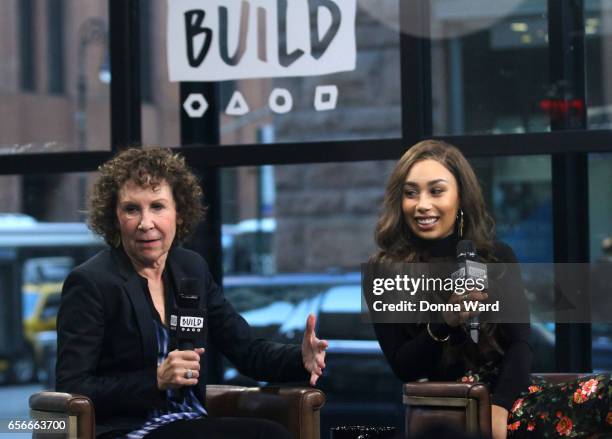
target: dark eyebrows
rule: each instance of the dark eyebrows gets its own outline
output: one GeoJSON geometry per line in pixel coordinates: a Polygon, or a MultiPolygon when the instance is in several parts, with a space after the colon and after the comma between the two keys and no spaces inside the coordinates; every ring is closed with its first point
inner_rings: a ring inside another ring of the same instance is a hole
{"type": "MultiPolygon", "coordinates": [[[[444,179],[440,178],[442,179],[438,179],[430,181],[426,184],[429,186],[432,186],[439,183],[449,183],[448,180],[444,179]]],[[[404,186],[418,187],[418,183],[408,181],[404,183],[404,186]]]]}

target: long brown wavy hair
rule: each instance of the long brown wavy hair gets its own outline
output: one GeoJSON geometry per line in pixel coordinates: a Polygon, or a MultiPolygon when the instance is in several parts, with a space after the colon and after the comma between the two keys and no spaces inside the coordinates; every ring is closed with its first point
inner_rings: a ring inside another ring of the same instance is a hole
{"type": "MultiPolygon", "coordinates": [[[[487,211],[479,182],[470,164],[459,150],[454,146],[439,140],[425,140],[414,145],[400,158],[391,174],[387,185],[380,216],[376,226],[375,239],[379,249],[378,253],[372,258],[373,262],[420,262],[427,259],[426,249],[417,244],[417,238],[404,218],[402,207],[404,192],[404,184],[409,173],[415,163],[425,160],[435,160],[451,172],[458,184],[459,206],[463,212],[464,224],[461,239],[472,240],[480,256],[484,261],[493,262],[497,260],[493,253],[494,221],[487,211]]],[[[453,360],[460,359],[469,368],[473,368],[481,354],[487,355],[493,352],[503,354],[503,350],[497,341],[497,324],[481,323],[482,338],[478,346],[469,342],[459,345],[452,346],[448,343],[444,344],[442,364],[447,368],[453,360]]]]}
{"type": "Polygon", "coordinates": [[[407,176],[415,163],[429,159],[437,161],[452,173],[458,184],[459,198],[464,220],[462,239],[473,240],[480,256],[486,260],[492,257],[492,246],[494,230],[494,221],[487,211],[479,182],[472,168],[464,156],[456,147],[438,140],[424,140],[413,146],[400,158],[391,174],[387,185],[381,212],[375,231],[375,239],[380,251],[375,258],[380,261],[399,262],[419,262],[421,257],[414,234],[405,220],[402,211],[403,188],[407,176]]]}

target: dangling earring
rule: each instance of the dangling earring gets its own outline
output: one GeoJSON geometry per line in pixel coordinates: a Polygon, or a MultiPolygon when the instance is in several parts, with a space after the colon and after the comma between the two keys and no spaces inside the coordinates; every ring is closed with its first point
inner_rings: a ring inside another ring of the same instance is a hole
{"type": "Polygon", "coordinates": [[[117,234],[113,240],[113,245],[115,248],[119,248],[121,244],[121,235],[119,234],[117,234]]]}
{"type": "Polygon", "coordinates": [[[458,233],[460,240],[463,236],[464,220],[464,216],[463,211],[460,207],[457,217],[457,218],[459,222],[459,228],[458,233]]]}

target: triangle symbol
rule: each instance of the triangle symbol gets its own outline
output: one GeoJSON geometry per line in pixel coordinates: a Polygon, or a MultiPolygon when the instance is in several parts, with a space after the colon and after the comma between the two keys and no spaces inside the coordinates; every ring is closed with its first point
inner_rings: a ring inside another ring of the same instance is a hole
{"type": "Polygon", "coordinates": [[[249,112],[249,108],[247,103],[243,96],[239,91],[235,91],[232,96],[227,106],[225,113],[228,115],[236,116],[240,116],[245,114],[249,112]]]}

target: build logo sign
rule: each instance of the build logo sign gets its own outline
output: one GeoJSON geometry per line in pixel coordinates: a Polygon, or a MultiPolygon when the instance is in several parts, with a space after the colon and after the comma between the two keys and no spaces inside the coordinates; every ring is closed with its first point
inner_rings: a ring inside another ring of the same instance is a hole
{"type": "MultiPolygon", "coordinates": [[[[356,63],[355,25],[356,9],[356,0],[168,0],[168,24],[167,47],[170,80],[202,82],[262,78],[316,76],[354,70],[356,63]]],[[[318,112],[336,108],[338,89],[334,84],[317,86],[313,102],[314,107],[318,112]]],[[[283,88],[274,88],[271,93],[268,101],[271,111],[281,114],[291,111],[293,105],[290,91],[283,88]]],[[[206,112],[207,104],[201,95],[191,94],[184,103],[184,108],[191,117],[200,117],[206,112]]],[[[248,104],[239,91],[235,91],[225,111],[229,115],[239,116],[249,112],[248,104]]]]}

